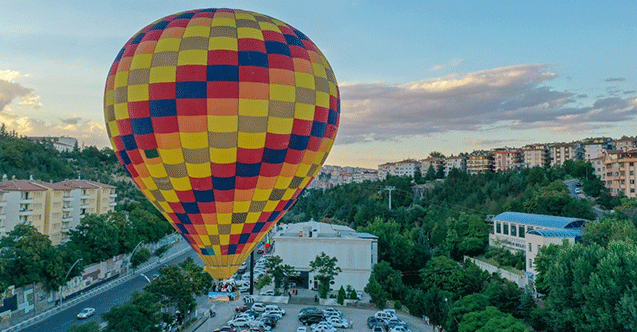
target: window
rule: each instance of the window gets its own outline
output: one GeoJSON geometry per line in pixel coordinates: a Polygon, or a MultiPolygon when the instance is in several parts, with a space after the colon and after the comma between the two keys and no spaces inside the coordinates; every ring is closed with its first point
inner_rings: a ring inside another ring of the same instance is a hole
{"type": "Polygon", "coordinates": [[[525,233],[524,226],[519,226],[519,237],[523,238],[525,237],[525,233]]]}
{"type": "Polygon", "coordinates": [[[497,222],[496,225],[496,233],[498,233],[498,234],[502,232],[501,227],[501,223],[497,222]]]}
{"type": "Polygon", "coordinates": [[[508,224],[504,223],[503,226],[503,233],[504,235],[508,235],[509,234],[508,231],[508,224]]]}
{"type": "Polygon", "coordinates": [[[529,248],[529,252],[532,252],[532,245],[533,244],[529,243],[529,247],[527,248],[529,248]]]}
{"type": "Polygon", "coordinates": [[[533,266],[533,260],[531,259],[529,259],[529,268],[532,268],[533,266]]]}
{"type": "Polygon", "coordinates": [[[542,245],[538,244],[537,247],[537,251],[539,252],[542,247],[542,245]]]}
{"type": "Polygon", "coordinates": [[[518,235],[516,233],[516,226],[512,224],[511,227],[511,234],[509,235],[514,236],[518,235]]]}

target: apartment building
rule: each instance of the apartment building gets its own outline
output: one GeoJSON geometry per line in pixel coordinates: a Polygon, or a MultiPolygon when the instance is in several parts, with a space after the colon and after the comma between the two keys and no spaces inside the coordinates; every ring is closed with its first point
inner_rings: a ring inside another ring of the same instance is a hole
{"type": "Polygon", "coordinates": [[[5,236],[21,223],[27,223],[33,225],[39,232],[49,236],[54,246],[68,240],[68,231],[75,228],[86,214],[101,214],[114,211],[116,194],[114,186],[83,180],[71,180],[55,183],[49,183],[33,180],[7,180],[5,177],[0,185],[2,196],[0,206],[0,213],[5,218],[0,217],[0,236],[5,236]]]}
{"type": "Polygon", "coordinates": [[[574,142],[570,143],[554,143],[549,145],[550,163],[551,167],[563,165],[565,161],[570,160],[581,160],[584,153],[582,145],[578,142],[574,142]]]}
{"type": "Polygon", "coordinates": [[[599,137],[595,138],[587,138],[582,141],[582,145],[584,150],[584,160],[588,161],[602,156],[604,151],[609,150],[615,150],[614,142],[611,138],[607,137],[599,137]]]}
{"type": "Polygon", "coordinates": [[[600,157],[589,160],[593,168],[594,175],[598,176],[602,182],[602,183],[606,184],[606,168],[604,163],[605,159],[605,156],[600,156],[600,157]]]}
{"type": "Polygon", "coordinates": [[[36,142],[48,142],[52,144],[54,148],[60,152],[69,152],[73,151],[78,142],[76,138],[63,136],[61,137],[38,137],[32,136],[30,137],[26,137],[26,139],[36,142]]]}
{"type": "Polygon", "coordinates": [[[445,158],[444,169],[445,176],[448,176],[452,169],[458,169],[462,171],[466,171],[467,167],[467,160],[465,154],[461,154],[457,156],[452,155],[445,158]]]}
{"type": "Polygon", "coordinates": [[[469,154],[467,161],[467,169],[469,173],[474,174],[493,171],[494,159],[492,151],[476,150],[469,154]]]}
{"type": "Polygon", "coordinates": [[[628,150],[637,149],[637,137],[635,137],[621,136],[623,137],[614,141],[614,146],[616,150],[625,151],[623,150],[628,150]]]}
{"type": "Polygon", "coordinates": [[[497,148],[492,150],[494,161],[494,171],[505,171],[511,169],[520,169],[522,162],[522,151],[519,149],[505,147],[503,148],[497,148]]]}
{"type": "Polygon", "coordinates": [[[636,180],[637,149],[623,151],[617,150],[604,152],[605,182],[605,186],[610,189],[611,194],[614,196],[622,192],[629,198],[637,198],[636,187],[637,189],[636,180]]]}
{"type": "Polygon", "coordinates": [[[386,163],[378,166],[379,175],[379,179],[385,179],[388,175],[399,176],[409,176],[414,177],[416,170],[420,170],[420,162],[412,159],[402,160],[404,161],[386,163]]]}
{"type": "Polygon", "coordinates": [[[550,156],[549,149],[548,145],[542,144],[533,144],[522,147],[523,157],[523,162],[525,167],[532,168],[537,166],[542,167],[548,167],[550,164],[550,156]]]}
{"type": "Polygon", "coordinates": [[[426,175],[430,168],[433,167],[434,171],[438,172],[438,169],[446,167],[445,166],[445,158],[440,158],[431,157],[424,159],[420,160],[420,169],[423,176],[426,175]]]}

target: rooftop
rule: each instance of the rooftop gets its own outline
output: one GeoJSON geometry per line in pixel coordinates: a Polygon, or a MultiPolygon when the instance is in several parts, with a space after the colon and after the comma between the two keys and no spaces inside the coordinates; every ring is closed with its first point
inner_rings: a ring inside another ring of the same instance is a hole
{"type": "Polygon", "coordinates": [[[504,212],[494,217],[493,220],[509,222],[513,222],[525,224],[559,229],[572,228],[578,228],[583,227],[587,220],[579,218],[575,218],[554,216],[534,214],[514,212],[504,212]]]}
{"type": "Polygon", "coordinates": [[[582,236],[582,232],[578,230],[572,229],[557,229],[559,230],[551,229],[539,229],[537,230],[532,230],[526,233],[528,234],[535,235],[545,237],[578,237],[582,236]]]}

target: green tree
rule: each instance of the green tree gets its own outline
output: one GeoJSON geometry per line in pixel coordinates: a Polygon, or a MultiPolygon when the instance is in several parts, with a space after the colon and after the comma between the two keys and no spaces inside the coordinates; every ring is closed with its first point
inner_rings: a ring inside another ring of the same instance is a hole
{"type": "Polygon", "coordinates": [[[194,298],[198,291],[195,284],[178,266],[167,266],[159,270],[160,276],[151,282],[151,284],[145,287],[146,291],[151,293],[157,295],[163,305],[168,306],[173,306],[183,313],[196,309],[196,302],[194,298]]]}
{"type": "Polygon", "coordinates": [[[136,251],[131,258],[131,267],[136,268],[141,264],[148,261],[151,256],[151,253],[149,249],[145,247],[142,247],[136,251]]]}
{"type": "Polygon", "coordinates": [[[91,214],[87,214],[80,222],[79,226],[69,232],[71,243],[68,245],[76,251],[82,253],[85,263],[89,264],[106,260],[120,253],[120,248],[117,227],[109,221],[108,214],[99,215],[91,214]]]}
{"type": "Polygon", "coordinates": [[[391,299],[403,299],[406,291],[406,287],[402,281],[402,274],[398,271],[392,268],[389,263],[382,261],[374,265],[372,272],[376,279],[380,284],[383,289],[388,293],[391,299]]]}
{"type": "Polygon", "coordinates": [[[463,273],[461,267],[454,261],[444,256],[438,256],[433,258],[427,263],[426,267],[419,271],[422,281],[421,289],[425,290],[435,288],[451,292],[459,290],[462,286],[461,277],[463,273]]]}
{"type": "Polygon", "coordinates": [[[338,273],[342,271],[341,268],[336,265],[338,261],[336,257],[331,257],[323,252],[321,254],[316,256],[314,260],[310,262],[311,272],[317,273],[315,277],[319,280],[319,296],[326,299],[330,289],[330,285],[333,280],[338,273]]]}
{"type": "Polygon", "coordinates": [[[463,332],[496,332],[500,331],[513,332],[527,332],[528,330],[522,321],[515,319],[512,315],[501,312],[496,307],[488,306],[484,311],[476,311],[465,314],[459,326],[458,331],[463,332]]]}
{"type": "Polygon", "coordinates": [[[266,286],[271,284],[273,280],[272,281],[272,277],[268,274],[265,274],[261,276],[254,285],[255,288],[259,291],[266,286]]]}
{"type": "Polygon", "coordinates": [[[459,325],[462,320],[464,315],[468,313],[481,311],[489,305],[488,298],[483,294],[477,293],[468,295],[453,303],[453,307],[449,310],[446,324],[448,332],[457,332],[459,325]]]}
{"type": "Polygon", "coordinates": [[[75,324],[70,327],[67,332],[100,332],[100,328],[98,323],[96,322],[87,322],[89,323],[79,324],[75,324]]]}
{"type": "Polygon", "coordinates": [[[345,298],[346,300],[346,294],[345,289],[341,284],[341,286],[338,292],[337,299],[337,303],[341,305],[345,304],[344,303],[345,298]]]}
{"type": "Polygon", "coordinates": [[[132,299],[124,304],[112,307],[109,312],[102,314],[103,319],[107,322],[106,332],[161,332],[161,310],[162,306],[160,302],[158,294],[147,292],[139,292],[135,291],[132,295],[132,299]]]}
{"type": "Polygon", "coordinates": [[[389,295],[383,288],[377,280],[374,274],[372,274],[367,284],[364,289],[365,292],[370,295],[372,302],[380,309],[384,309],[386,305],[389,295]]]}
{"type": "Polygon", "coordinates": [[[586,243],[594,243],[605,247],[612,241],[626,241],[634,243],[637,243],[637,228],[634,223],[628,220],[624,220],[615,218],[606,218],[602,220],[591,222],[585,224],[585,231],[581,239],[586,243]]]}

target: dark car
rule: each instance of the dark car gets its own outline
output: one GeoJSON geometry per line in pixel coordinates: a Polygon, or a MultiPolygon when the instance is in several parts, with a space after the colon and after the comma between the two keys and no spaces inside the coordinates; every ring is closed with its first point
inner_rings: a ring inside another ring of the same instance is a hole
{"type": "Polygon", "coordinates": [[[305,325],[309,325],[313,324],[318,323],[324,320],[324,316],[321,314],[307,314],[299,317],[299,321],[305,325]]]}
{"type": "Polygon", "coordinates": [[[368,328],[372,328],[375,326],[384,326],[385,322],[373,316],[369,316],[371,317],[368,317],[367,322],[368,328]]]}
{"type": "Polygon", "coordinates": [[[223,326],[223,327],[213,330],[213,332],[237,332],[237,329],[233,328],[229,326],[223,326]]]}
{"type": "Polygon", "coordinates": [[[243,306],[236,307],[235,310],[237,312],[244,312],[250,309],[249,308],[249,307],[245,305],[241,305],[243,306]]]}
{"type": "Polygon", "coordinates": [[[267,316],[267,315],[265,316],[260,318],[259,320],[261,320],[266,325],[272,327],[270,328],[275,328],[276,326],[277,320],[275,317],[267,316]]]}

